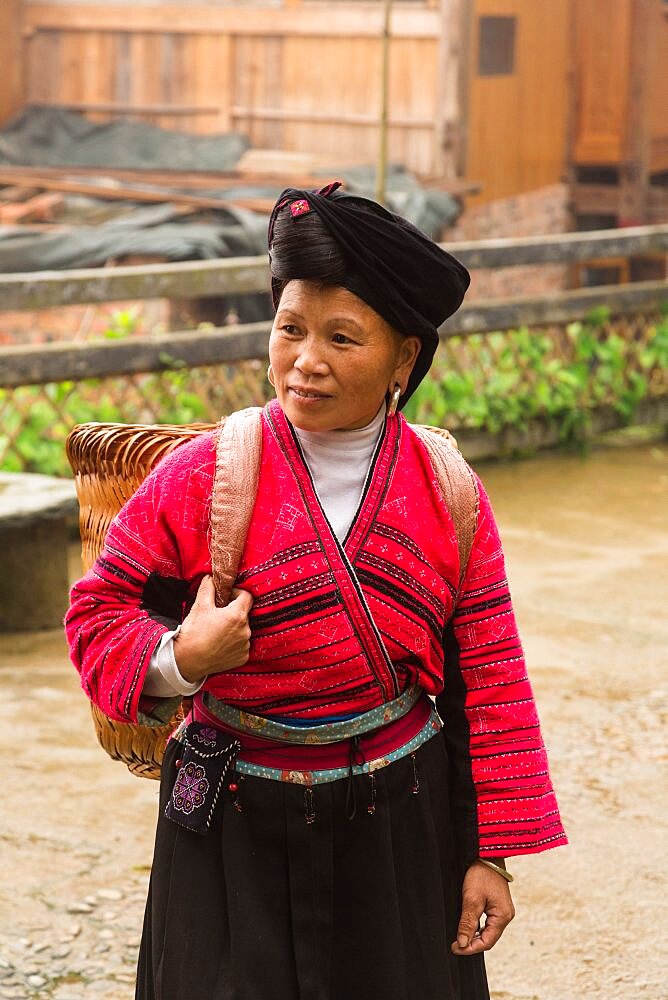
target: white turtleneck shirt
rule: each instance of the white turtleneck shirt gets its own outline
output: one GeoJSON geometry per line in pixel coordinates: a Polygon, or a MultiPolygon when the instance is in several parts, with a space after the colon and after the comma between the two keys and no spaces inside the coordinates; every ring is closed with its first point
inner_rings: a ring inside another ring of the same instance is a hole
{"type": "Polygon", "coordinates": [[[294,428],[312,477],[318,498],[332,528],[339,541],[343,543],[358,508],[373,455],[384,424],[384,412],[382,408],[371,423],[359,429],[343,431],[313,432],[294,428]]]}
{"type": "MultiPolygon", "coordinates": [[[[339,542],[343,543],[360,504],[371,462],[384,425],[385,408],[381,407],[374,419],[364,427],[352,430],[322,431],[305,431],[295,427],[296,434],[323,510],[339,542]]],[[[143,694],[155,697],[172,697],[178,695],[191,695],[197,692],[205,681],[190,684],[181,675],[175,660],[173,640],[181,626],[175,630],[165,633],[152,656],[143,687],[143,694]]]]}

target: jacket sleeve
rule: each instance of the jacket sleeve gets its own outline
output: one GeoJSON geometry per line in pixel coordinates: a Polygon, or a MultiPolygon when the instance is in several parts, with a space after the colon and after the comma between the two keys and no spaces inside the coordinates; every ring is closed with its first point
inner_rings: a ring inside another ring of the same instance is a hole
{"type": "Polygon", "coordinates": [[[184,619],[202,577],[212,571],[208,542],[210,504],[215,464],[214,432],[205,433],[179,446],[161,460],[110,523],[102,551],[90,570],[72,588],[64,624],[72,661],[80,674],[82,688],[107,717],[124,722],[165,721],[180,699],[141,699],[141,692],[151,657],[164,633],[172,630],[184,619]]]}
{"type": "Polygon", "coordinates": [[[443,730],[451,763],[452,796],[455,822],[461,855],[466,864],[476,857],[499,857],[538,852],[567,842],[549,775],[547,758],[511,601],[499,534],[487,494],[476,476],[479,504],[477,527],[468,564],[455,611],[445,635],[444,688],[436,703],[445,726],[443,730]]]}

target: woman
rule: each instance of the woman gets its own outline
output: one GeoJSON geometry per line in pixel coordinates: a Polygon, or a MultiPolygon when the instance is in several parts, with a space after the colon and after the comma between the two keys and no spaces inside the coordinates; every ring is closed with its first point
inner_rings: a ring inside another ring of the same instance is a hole
{"type": "MultiPolygon", "coordinates": [[[[504,858],[565,844],[508,592],[498,534],[484,488],[452,450],[442,458],[398,412],[430,367],[441,322],[459,307],[469,281],[465,268],[408,223],[365,199],[346,196],[335,183],[317,193],[287,190],[273,209],[269,237],[275,319],[270,340],[270,376],[278,397],[257,418],[262,451],[257,488],[231,601],[217,608],[211,563],[221,537],[220,463],[225,461],[217,432],[204,434],[165,457],[112,522],[101,558],[73,589],[66,624],[71,652],[88,696],[114,719],[164,718],[181,695],[193,695],[193,713],[165,750],[156,844],[139,961],[136,997],[146,1000],[478,1000],[488,997],[483,959],[513,915],[504,858]],[[466,542],[467,498],[473,496],[471,531],[466,542]]],[[[249,500],[240,482],[239,505],[249,500]]]]}

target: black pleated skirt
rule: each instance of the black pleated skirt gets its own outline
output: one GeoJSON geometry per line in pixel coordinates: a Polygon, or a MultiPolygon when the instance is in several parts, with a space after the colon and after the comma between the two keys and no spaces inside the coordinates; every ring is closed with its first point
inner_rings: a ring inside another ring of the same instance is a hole
{"type": "Polygon", "coordinates": [[[163,816],[176,771],[177,743],[168,745],[163,765],[156,843],[138,965],[136,1000],[489,1000],[483,956],[463,958],[450,954],[460,913],[462,871],[456,860],[448,802],[447,759],[443,738],[438,734],[415,753],[375,772],[375,812],[369,813],[371,782],[366,774],[353,779],[357,809],[352,820],[347,779],[315,786],[310,804],[302,786],[251,776],[239,781],[239,812],[228,790],[210,833],[203,835],[183,829],[163,816]],[[316,814],[311,824],[305,820],[308,812],[316,814]]]}

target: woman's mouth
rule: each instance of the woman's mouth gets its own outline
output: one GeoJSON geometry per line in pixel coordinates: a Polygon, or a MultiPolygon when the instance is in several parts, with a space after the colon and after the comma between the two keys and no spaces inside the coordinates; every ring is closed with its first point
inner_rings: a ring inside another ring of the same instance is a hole
{"type": "Polygon", "coordinates": [[[309,400],[324,400],[332,397],[322,393],[313,390],[298,388],[300,387],[290,386],[289,391],[300,399],[309,400]]]}

